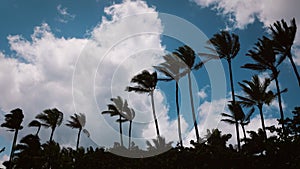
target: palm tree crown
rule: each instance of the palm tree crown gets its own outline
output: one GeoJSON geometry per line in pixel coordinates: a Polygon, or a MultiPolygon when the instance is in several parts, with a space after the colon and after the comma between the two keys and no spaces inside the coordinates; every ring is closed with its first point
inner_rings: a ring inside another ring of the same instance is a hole
{"type": "Polygon", "coordinates": [[[292,24],[289,27],[287,24],[284,20],[281,20],[281,22],[278,21],[273,24],[273,26],[270,26],[271,31],[272,39],[274,43],[274,49],[280,56],[278,63],[279,64],[288,57],[292,65],[292,66],[297,78],[299,86],[300,86],[300,77],[297,68],[295,64],[291,53],[291,49],[295,39],[297,28],[295,18],[293,18],[290,23],[292,24]]]}
{"type": "Polygon", "coordinates": [[[155,111],[154,98],[154,91],[156,87],[157,81],[158,83],[157,72],[150,73],[149,71],[145,70],[141,73],[135,76],[131,79],[131,83],[136,83],[137,85],[132,87],[128,86],[125,90],[129,92],[133,91],[139,93],[149,93],[150,97],[151,95],[151,100],[152,106],[153,116],[155,124],[157,136],[158,138],[160,135],[159,128],[157,120],[155,111]]]}
{"type": "Polygon", "coordinates": [[[12,168],[11,164],[13,157],[15,149],[18,133],[19,130],[23,129],[23,126],[21,124],[23,120],[24,116],[22,110],[18,108],[13,110],[10,113],[5,115],[5,122],[1,124],[1,127],[4,127],[9,129],[9,131],[13,131],[15,132],[12,145],[9,161],[10,163],[8,168],[12,168]]]}
{"type": "Polygon", "coordinates": [[[55,108],[51,109],[47,109],[45,110],[41,113],[36,116],[36,118],[42,121],[42,125],[47,128],[49,128],[50,127],[52,131],[51,132],[50,138],[49,141],[52,141],[54,132],[56,128],[57,127],[61,125],[63,120],[63,113],[57,109],[55,108]]]}
{"type": "MultiPolygon", "coordinates": [[[[76,114],[76,113],[72,116],[70,116],[71,120],[68,120],[68,123],[66,125],[72,128],[75,128],[79,130],[77,140],[76,149],[78,149],[79,145],[80,135],[82,130],[86,123],[86,116],[82,113],[76,114]]],[[[89,135],[88,131],[84,129],[83,132],[87,134],[88,138],[89,136],[89,135]]]]}
{"type": "Polygon", "coordinates": [[[271,81],[267,78],[262,82],[257,75],[254,75],[251,81],[244,80],[243,83],[238,83],[241,87],[245,94],[245,97],[241,96],[237,96],[241,101],[239,102],[243,105],[247,107],[251,107],[255,105],[257,106],[260,112],[262,127],[262,128],[265,134],[266,132],[264,122],[263,111],[262,109],[264,104],[266,104],[268,105],[274,100],[275,96],[272,91],[269,91],[268,89],[268,85],[269,87],[271,81]]]}

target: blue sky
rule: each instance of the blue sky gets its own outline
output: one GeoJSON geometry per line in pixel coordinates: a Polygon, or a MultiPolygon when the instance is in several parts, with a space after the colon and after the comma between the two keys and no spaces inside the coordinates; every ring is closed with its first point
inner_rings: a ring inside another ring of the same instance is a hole
{"type": "MultiPolygon", "coordinates": [[[[127,94],[123,90],[132,76],[140,71],[160,62],[158,55],[172,51],[184,43],[179,39],[165,35],[171,30],[165,30],[168,20],[173,16],[184,20],[187,27],[193,26],[204,33],[203,39],[208,38],[221,30],[227,29],[240,36],[241,50],[233,62],[235,88],[238,94],[242,94],[237,82],[250,79],[255,72],[239,68],[244,64],[252,61],[244,55],[262,35],[267,35],[266,27],[275,21],[283,18],[289,21],[293,16],[300,24],[300,15],[295,6],[300,5],[298,0],[289,0],[284,3],[279,0],[272,2],[273,6],[268,5],[268,1],[261,2],[256,0],[239,1],[211,0],[179,0],[175,2],[171,0],[155,0],[131,2],[127,1],[80,0],[76,1],[41,1],[1,0],[0,5],[0,54],[1,84],[0,89],[2,96],[0,107],[3,112],[7,112],[16,107],[21,107],[25,113],[24,127],[38,113],[47,108],[57,107],[65,113],[65,121],[73,112],[85,112],[90,123],[86,125],[92,134],[99,132],[99,128],[104,128],[104,132],[98,137],[92,135],[92,140],[83,137],[83,144],[87,146],[93,141],[99,145],[109,145],[117,138],[117,133],[112,134],[104,127],[117,128],[111,119],[107,118],[97,121],[101,111],[105,110],[111,96],[115,98],[118,94],[129,100],[132,106],[139,111],[141,116],[137,117],[136,125],[140,128],[132,132],[138,144],[144,142],[143,137],[148,138],[154,137],[154,126],[151,122],[150,103],[147,95],[127,94]],[[159,17],[165,14],[171,14],[170,18],[163,19],[159,17]],[[140,37],[131,37],[132,34],[144,32],[140,37]],[[155,32],[158,34],[145,34],[145,32],[155,32]],[[100,137],[110,135],[101,141],[100,137]],[[145,13],[152,13],[148,17],[145,13]],[[127,16],[140,15],[132,17],[127,16]]],[[[226,132],[234,132],[233,127],[218,123],[220,111],[225,111],[222,106],[229,97],[230,89],[226,61],[221,61],[227,82],[226,95],[214,101],[211,96],[212,89],[208,72],[213,70],[202,69],[194,73],[194,96],[197,101],[195,107],[199,114],[199,126],[205,124],[203,128],[208,127],[219,127],[226,132]],[[217,118],[210,122],[211,118],[217,118]]],[[[162,130],[169,130],[165,135],[168,140],[176,142],[176,124],[174,112],[174,82],[164,83],[159,82],[156,96],[158,112],[162,130]]],[[[291,110],[299,104],[297,95],[300,91],[288,60],[280,66],[280,84],[282,88],[288,88],[289,92],[283,95],[285,115],[290,115],[291,110]]],[[[183,128],[187,140],[194,137],[189,113],[189,102],[182,93],[183,128]]],[[[76,134],[71,130],[64,127],[57,132],[56,139],[62,141],[66,145],[74,146],[72,138],[76,134]],[[71,138],[66,139],[65,135],[71,138]]],[[[267,124],[276,121],[279,115],[276,104],[266,109],[267,124]]],[[[1,128],[0,145],[7,147],[5,154],[9,153],[11,135],[1,128]]],[[[299,50],[300,36],[297,34],[293,51],[297,65],[300,64],[299,50]]],[[[179,24],[175,27],[186,37],[193,36],[191,32],[181,29],[185,26],[179,24]]],[[[257,116],[254,116],[253,125],[248,128],[256,130],[260,123],[257,116]]],[[[180,91],[185,92],[186,79],[182,79],[180,91]]],[[[45,141],[48,137],[48,131],[44,129],[41,136],[45,141]]],[[[203,43],[199,41],[199,45],[193,44],[199,49],[203,49],[203,43]]],[[[26,128],[23,133],[34,131],[26,128]]],[[[0,118],[3,122],[3,113],[0,118]]]]}

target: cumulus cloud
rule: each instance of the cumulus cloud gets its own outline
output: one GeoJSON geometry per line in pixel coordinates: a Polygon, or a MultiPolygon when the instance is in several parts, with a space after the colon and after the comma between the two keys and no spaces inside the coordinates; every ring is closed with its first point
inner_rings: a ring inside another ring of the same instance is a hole
{"type": "MultiPolygon", "coordinates": [[[[85,113],[87,117],[86,127],[91,134],[91,140],[84,135],[80,145],[111,146],[114,141],[119,141],[118,130],[114,119],[104,117],[101,113],[110,102],[111,97],[121,96],[129,101],[130,106],[136,109],[136,118],[133,125],[140,125],[133,129],[133,136],[139,138],[145,135],[143,130],[150,130],[149,126],[152,119],[152,115],[148,96],[125,92],[124,88],[130,84],[130,79],[144,69],[150,69],[153,65],[161,62],[159,57],[164,53],[164,49],[161,45],[160,33],[162,33],[162,25],[157,13],[154,8],[150,7],[143,1],[125,1],[120,4],[115,4],[104,9],[107,17],[103,17],[103,22],[99,23],[92,31],[90,37],[85,39],[57,37],[53,34],[49,25],[45,23],[35,27],[30,39],[26,39],[19,35],[12,35],[8,36],[9,45],[15,56],[10,56],[0,53],[0,80],[6,82],[1,84],[0,88],[3,98],[0,102],[1,108],[4,112],[8,112],[18,106],[24,110],[25,118],[23,123],[24,127],[39,113],[44,109],[56,107],[63,112],[65,121],[75,112],[85,113]]],[[[55,133],[54,139],[64,145],[75,145],[76,131],[70,129],[63,124],[55,133]]],[[[42,142],[48,140],[50,131],[42,128],[41,134],[42,142]]],[[[36,130],[26,128],[20,132],[19,138],[36,130]]],[[[61,13],[67,15],[67,9],[59,7],[61,13]]],[[[160,95],[156,95],[155,100],[162,100],[160,95]]],[[[166,114],[167,109],[162,109],[162,114],[166,114]]],[[[157,101],[157,106],[165,103],[157,101]]],[[[124,124],[125,131],[128,124],[124,124]]]]}
{"type": "MultiPolygon", "coordinates": [[[[196,4],[202,7],[207,7],[212,9],[218,12],[218,14],[222,15],[226,18],[227,22],[226,23],[228,28],[234,28],[243,29],[247,27],[247,25],[252,23],[257,20],[263,23],[265,27],[268,27],[276,21],[283,19],[289,23],[292,18],[296,18],[297,27],[299,27],[300,21],[300,13],[298,12],[298,8],[300,5],[300,1],[296,0],[289,0],[285,1],[279,0],[236,0],[232,1],[224,0],[193,0],[196,4]]],[[[295,59],[297,64],[300,65],[299,49],[300,41],[300,35],[298,32],[296,35],[295,44],[293,50],[294,55],[295,53],[295,59]]]]}
{"type": "Polygon", "coordinates": [[[75,15],[68,12],[68,8],[64,7],[63,8],[61,4],[59,4],[56,9],[57,9],[58,16],[57,20],[62,23],[68,23],[69,21],[74,19],[75,17],[75,15]]]}

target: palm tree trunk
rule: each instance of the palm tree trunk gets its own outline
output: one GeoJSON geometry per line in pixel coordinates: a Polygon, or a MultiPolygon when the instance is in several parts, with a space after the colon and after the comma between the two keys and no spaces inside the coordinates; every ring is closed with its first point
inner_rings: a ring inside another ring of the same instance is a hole
{"type": "Polygon", "coordinates": [[[123,141],[122,127],[122,123],[121,118],[122,117],[120,114],[119,119],[119,126],[120,134],[120,138],[121,146],[123,147],[124,146],[123,141]]]}
{"type": "Polygon", "coordinates": [[[78,136],[77,139],[76,150],[78,150],[80,138],[80,133],[81,135],[82,128],[79,128],[78,136]]]}
{"type": "Polygon", "coordinates": [[[178,125],[178,133],[180,145],[182,148],[183,146],[181,131],[181,125],[180,114],[179,103],[178,96],[179,98],[178,93],[179,95],[178,87],[179,89],[178,84],[178,82],[176,81],[175,80],[176,84],[176,107],[177,111],[178,125]]]}
{"type": "Polygon", "coordinates": [[[246,133],[244,125],[241,124],[242,129],[243,131],[244,139],[246,142],[246,133]]]}
{"type": "Polygon", "coordinates": [[[130,120],[129,129],[129,143],[128,148],[130,151],[131,147],[131,136],[132,124],[132,120],[130,120]]]}
{"type": "Polygon", "coordinates": [[[37,132],[36,131],[36,136],[38,136],[41,126],[39,126],[37,132]]]}
{"type": "Polygon", "coordinates": [[[284,115],[282,106],[281,95],[279,85],[278,79],[276,76],[275,79],[276,87],[278,95],[278,100],[280,113],[282,126],[282,131],[284,132],[285,131],[284,126],[284,115]]]}
{"type": "Polygon", "coordinates": [[[265,139],[267,139],[266,130],[265,126],[263,113],[262,109],[262,105],[258,105],[258,106],[260,113],[261,121],[262,125],[262,129],[264,133],[265,137],[265,139]]]}
{"type": "Polygon", "coordinates": [[[289,58],[292,65],[293,69],[298,81],[298,85],[300,86],[300,77],[296,66],[292,57],[291,53],[289,51],[288,58],[289,58]]]}
{"type": "Polygon", "coordinates": [[[156,128],[157,137],[159,138],[160,136],[158,123],[155,111],[154,96],[153,97],[154,92],[153,94],[154,91],[152,91],[150,92],[151,98],[152,107],[153,115],[154,119],[156,128]]]}
{"type": "Polygon", "coordinates": [[[196,135],[197,143],[200,143],[199,137],[199,133],[197,125],[196,116],[194,108],[194,103],[193,99],[192,90],[191,77],[190,72],[188,72],[188,76],[189,88],[190,100],[192,112],[194,126],[196,135]]]}
{"type": "Polygon", "coordinates": [[[13,141],[10,155],[9,162],[9,169],[13,168],[12,167],[12,161],[14,154],[16,144],[18,132],[20,130],[16,129],[15,132],[13,141]]]}
{"type": "Polygon", "coordinates": [[[51,142],[53,140],[54,130],[55,132],[55,127],[53,128],[52,129],[49,141],[51,142]]]}
{"type": "MultiPolygon", "coordinates": [[[[233,79],[232,68],[231,61],[230,59],[226,61],[228,61],[229,72],[230,76],[230,80],[231,90],[233,105],[235,105],[235,97],[234,86],[233,79]]],[[[237,138],[238,150],[239,152],[241,147],[240,145],[240,141],[239,130],[238,124],[239,125],[237,120],[235,119],[236,134],[237,138]]]]}

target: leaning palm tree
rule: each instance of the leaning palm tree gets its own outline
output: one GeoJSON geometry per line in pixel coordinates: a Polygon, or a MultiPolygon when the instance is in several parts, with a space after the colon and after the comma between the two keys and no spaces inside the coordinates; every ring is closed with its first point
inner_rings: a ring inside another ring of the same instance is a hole
{"type": "Polygon", "coordinates": [[[276,96],[274,95],[272,91],[267,91],[271,81],[267,78],[263,81],[261,81],[257,75],[254,75],[251,81],[244,80],[243,83],[238,83],[241,87],[245,94],[245,97],[241,96],[236,96],[242,101],[238,101],[244,106],[249,107],[257,106],[259,110],[260,116],[261,117],[262,129],[265,134],[265,138],[267,138],[265,125],[264,121],[263,110],[263,106],[264,104],[268,105],[273,101],[276,96]]]}
{"type": "MultiPolygon", "coordinates": [[[[207,57],[208,60],[215,59],[226,59],[226,60],[228,64],[230,78],[230,82],[232,99],[233,103],[235,103],[235,93],[233,80],[232,67],[232,59],[234,59],[238,53],[240,49],[239,36],[235,34],[231,34],[227,31],[222,31],[219,33],[214,34],[212,38],[207,42],[209,45],[213,45],[213,47],[207,46],[206,48],[210,50],[214,54],[200,53],[198,54],[201,56],[207,57]]],[[[235,123],[236,127],[237,140],[238,146],[238,150],[240,150],[240,141],[237,119],[235,123]]]]}
{"type": "Polygon", "coordinates": [[[112,100],[113,104],[108,104],[107,107],[108,105],[108,110],[102,112],[102,114],[108,114],[112,117],[115,116],[119,116],[119,119],[116,121],[119,123],[120,139],[121,144],[122,148],[124,146],[123,141],[123,135],[122,126],[122,122],[124,122],[124,118],[121,113],[122,112],[123,112],[124,103],[122,98],[119,96],[116,98],[111,98],[111,102],[112,100]]]}
{"type": "Polygon", "coordinates": [[[71,120],[68,120],[68,123],[66,125],[72,128],[73,130],[74,128],[79,130],[78,133],[76,146],[76,150],[78,150],[80,138],[81,131],[82,131],[87,134],[88,138],[89,136],[89,132],[85,129],[82,128],[85,126],[86,122],[86,118],[85,114],[80,113],[78,114],[75,113],[73,116],[70,116],[71,120]]]}
{"type": "Polygon", "coordinates": [[[8,128],[8,132],[9,131],[15,132],[12,145],[9,161],[9,165],[10,164],[8,168],[12,168],[11,164],[14,153],[15,148],[18,134],[19,130],[23,129],[23,126],[21,124],[23,120],[24,116],[22,110],[18,108],[11,111],[10,112],[10,113],[5,115],[5,122],[1,124],[1,128],[2,127],[8,128]]]}
{"type": "Polygon", "coordinates": [[[250,110],[247,114],[245,114],[242,108],[239,103],[236,102],[234,105],[232,102],[228,106],[229,109],[231,114],[223,113],[221,115],[226,118],[224,118],[220,121],[223,121],[230,124],[236,124],[236,120],[238,120],[238,122],[242,128],[243,133],[244,137],[245,140],[246,138],[245,124],[246,125],[248,125],[250,122],[250,118],[254,112],[256,110],[252,107],[250,110]]]}
{"type": "Polygon", "coordinates": [[[28,127],[37,127],[38,128],[36,134],[34,135],[38,136],[40,129],[42,125],[42,123],[36,120],[32,120],[28,125],[28,127]]]}
{"type": "Polygon", "coordinates": [[[178,129],[179,143],[182,148],[183,146],[181,131],[180,113],[179,104],[179,85],[178,85],[180,78],[182,78],[186,73],[186,66],[182,61],[182,60],[174,55],[170,54],[166,55],[163,56],[163,57],[165,61],[157,66],[154,66],[155,69],[164,74],[167,78],[162,78],[158,80],[167,81],[175,81],[175,85],[176,97],[175,95],[177,116],[178,125],[178,129]]]}
{"type": "Polygon", "coordinates": [[[185,70],[183,70],[187,73],[188,77],[189,91],[191,107],[193,120],[196,137],[198,144],[200,141],[199,132],[198,130],[196,116],[194,105],[193,94],[192,90],[191,75],[191,71],[193,70],[197,70],[202,67],[203,63],[204,62],[195,63],[196,57],[196,55],[193,49],[186,45],[181,47],[180,47],[172,54],[181,59],[180,60],[185,64],[185,70]]]}
{"type": "Polygon", "coordinates": [[[287,58],[289,58],[298,81],[299,87],[300,85],[300,77],[296,66],[291,53],[291,49],[296,35],[297,28],[295,20],[295,18],[293,18],[290,23],[292,24],[289,27],[287,24],[284,20],[281,20],[281,22],[277,21],[272,25],[274,26],[270,26],[272,39],[274,43],[274,50],[280,54],[279,63],[279,64],[284,60],[287,58]]]}
{"type": "Polygon", "coordinates": [[[128,86],[125,90],[129,92],[133,91],[139,93],[149,93],[149,94],[151,97],[152,108],[153,116],[155,124],[157,136],[158,138],[160,135],[159,128],[157,119],[155,111],[154,96],[154,90],[155,90],[158,79],[157,78],[157,72],[150,73],[149,71],[145,70],[141,73],[135,76],[131,79],[131,83],[136,83],[137,85],[132,87],[128,86]]]}
{"type": "Polygon", "coordinates": [[[55,108],[51,109],[47,109],[45,110],[41,113],[36,116],[36,118],[40,120],[42,122],[42,126],[44,126],[46,128],[51,128],[51,133],[49,141],[51,142],[53,139],[53,137],[56,127],[60,126],[63,120],[63,113],[57,109],[55,108]]]}
{"type": "Polygon", "coordinates": [[[121,113],[122,117],[124,117],[123,121],[122,119],[118,119],[117,121],[124,122],[129,121],[129,140],[128,144],[129,142],[128,148],[130,151],[131,147],[131,138],[132,126],[132,122],[135,117],[135,113],[134,109],[128,107],[128,104],[126,99],[124,102],[123,111],[121,113]]]}
{"type": "Polygon", "coordinates": [[[276,94],[277,96],[281,119],[282,126],[283,132],[284,130],[284,115],[282,106],[281,93],[287,91],[287,89],[282,90],[281,92],[278,79],[279,73],[278,66],[279,64],[277,60],[276,61],[276,56],[277,52],[273,49],[274,44],[273,41],[268,38],[264,36],[262,39],[258,39],[258,42],[256,43],[254,48],[247,53],[247,56],[249,56],[256,62],[254,63],[249,63],[241,67],[244,68],[255,70],[259,72],[267,71],[267,70],[271,71],[271,80],[275,79],[275,81],[277,92],[276,94]]]}

